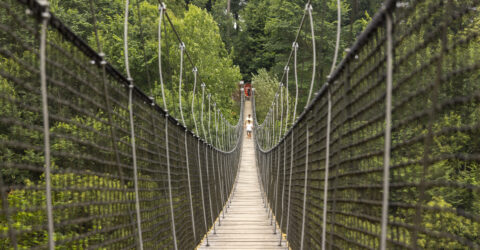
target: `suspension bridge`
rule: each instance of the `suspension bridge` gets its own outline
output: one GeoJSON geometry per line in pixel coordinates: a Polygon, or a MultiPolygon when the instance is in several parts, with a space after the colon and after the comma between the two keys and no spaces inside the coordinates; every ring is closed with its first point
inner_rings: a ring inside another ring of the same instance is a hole
{"type": "Polygon", "coordinates": [[[231,124],[206,88],[200,73],[178,33],[180,62],[178,99],[179,120],[168,112],[162,72],[162,30],[168,25],[175,29],[164,4],[158,7],[158,79],[162,96],[144,92],[136,86],[129,67],[128,26],[129,4],[126,0],[123,44],[125,75],[107,61],[97,32],[94,0],[89,1],[97,49],[91,48],[49,10],[48,0],[1,0],[0,7],[0,249],[373,249],[480,249],[480,90],[479,1],[428,0],[386,1],[367,27],[337,63],[341,41],[341,7],[337,0],[338,19],[333,62],[327,79],[316,79],[317,61],[313,8],[308,0],[300,25],[310,23],[312,70],[306,107],[299,108],[298,52],[300,32],[299,28],[274,99],[264,121],[257,120],[256,90],[249,102],[241,95],[237,123],[231,124]],[[182,103],[183,65],[190,62],[194,78],[191,104],[182,103]],[[252,114],[255,123],[253,136],[250,140],[244,133],[245,114],[252,114]]]}

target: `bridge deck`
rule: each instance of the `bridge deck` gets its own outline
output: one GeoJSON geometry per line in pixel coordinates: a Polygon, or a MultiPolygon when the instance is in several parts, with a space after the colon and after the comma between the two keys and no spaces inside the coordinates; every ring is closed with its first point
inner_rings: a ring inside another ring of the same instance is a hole
{"type": "MultiPolygon", "coordinates": [[[[217,222],[215,235],[212,229],[208,234],[208,238],[209,246],[206,246],[206,239],[201,244],[198,249],[260,249],[264,250],[269,249],[287,249],[285,240],[281,240],[283,245],[279,246],[280,235],[278,227],[276,230],[277,234],[273,234],[274,229],[268,217],[267,211],[263,203],[260,186],[257,175],[255,162],[254,143],[254,139],[248,139],[245,136],[242,150],[241,163],[235,190],[231,198],[231,203],[224,217],[221,214],[221,225],[217,222]]],[[[245,118],[248,114],[252,114],[251,104],[248,100],[245,104],[245,118]]]]}

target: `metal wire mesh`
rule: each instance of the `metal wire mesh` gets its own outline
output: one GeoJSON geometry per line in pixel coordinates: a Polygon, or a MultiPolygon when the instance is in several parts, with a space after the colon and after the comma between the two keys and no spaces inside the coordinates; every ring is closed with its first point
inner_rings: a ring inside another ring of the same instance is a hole
{"type": "MultiPolygon", "coordinates": [[[[139,247],[139,235],[142,235],[144,249],[163,249],[172,247],[175,235],[179,249],[194,248],[210,228],[227,201],[219,196],[229,197],[239,160],[242,130],[235,127],[227,129],[231,135],[222,151],[196,137],[160,108],[138,89],[134,87],[132,107],[128,106],[129,82],[99,55],[78,38],[54,16],[49,16],[46,37],[46,65],[48,113],[51,157],[51,188],[54,241],[55,247],[69,249],[130,249],[139,247]],[[132,149],[129,112],[130,107],[133,111],[133,117],[138,184],[141,232],[137,225],[132,149]],[[173,211],[176,231],[172,233],[172,223],[167,172],[170,168],[173,211]],[[200,192],[202,185],[205,197],[210,197],[212,203],[202,204],[200,192]],[[203,209],[208,210],[205,226],[203,209]],[[200,183],[200,170],[203,179],[200,183]],[[190,185],[192,202],[189,193],[190,185]]],[[[45,169],[45,157],[40,86],[40,28],[46,9],[36,1],[0,1],[0,194],[2,203],[0,217],[0,248],[11,249],[23,248],[42,249],[50,246],[48,230],[48,209],[45,169]]]]}
{"type": "Polygon", "coordinates": [[[479,1],[454,1],[413,0],[409,1],[386,1],[382,9],[375,17],[312,103],[278,143],[272,143],[272,132],[280,127],[273,115],[266,118],[266,122],[256,127],[257,150],[256,154],[265,194],[276,218],[293,249],[319,249],[323,248],[334,249],[386,249],[480,249],[480,164],[478,143],[480,118],[478,111],[479,103],[480,48],[479,44],[479,1]],[[387,127],[387,106],[391,103],[391,127],[387,127]],[[382,208],[386,208],[386,227],[382,229],[382,208]],[[278,186],[271,179],[279,172],[281,177],[278,186]],[[392,96],[388,99],[388,85],[391,76],[392,96]],[[329,105],[331,104],[331,123],[328,124],[329,105]],[[382,243],[382,233],[386,234],[386,244],[382,243]],[[389,58],[392,59],[392,70],[389,72],[389,58]],[[328,197],[324,195],[326,179],[328,197]],[[386,133],[391,133],[391,140],[386,139],[386,133]],[[394,31],[388,28],[390,19],[394,31]],[[283,194],[278,200],[273,194],[283,194]],[[325,208],[327,217],[323,218],[322,212],[325,208]],[[382,176],[388,170],[388,179],[382,176]],[[302,219],[304,207],[306,219],[302,219]],[[322,243],[322,231],[326,235],[322,243]],[[391,147],[391,151],[386,151],[387,145],[391,147]],[[327,144],[330,152],[326,156],[327,144]],[[388,199],[382,200],[386,192],[388,199]],[[303,201],[306,192],[305,207],[303,201]]]}

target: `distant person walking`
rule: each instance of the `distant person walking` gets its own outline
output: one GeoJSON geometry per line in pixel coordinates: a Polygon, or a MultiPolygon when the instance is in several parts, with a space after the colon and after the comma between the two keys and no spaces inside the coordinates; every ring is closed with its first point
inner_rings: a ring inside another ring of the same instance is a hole
{"type": "Polygon", "coordinates": [[[247,121],[246,128],[247,135],[248,139],[251,139],[251,135],[253,130],[253,123],[252,125],[251,121],[247,121]]]}
{"type": "Polygon", "coordinates": [[[253,120],[250,113],[249,115],[248,113],[248,116],[246,120],[246,121],[245,125],[249,120],[253,125],[253,120]]]}
{"type": "Polygon", "coordinates": [[[247,133],[247,136],[250,140],[251,136],[253,129],[253,120],[250,113],[249,115],[248,113],[248,116],[245,122],[245,125],[247,133]]]}

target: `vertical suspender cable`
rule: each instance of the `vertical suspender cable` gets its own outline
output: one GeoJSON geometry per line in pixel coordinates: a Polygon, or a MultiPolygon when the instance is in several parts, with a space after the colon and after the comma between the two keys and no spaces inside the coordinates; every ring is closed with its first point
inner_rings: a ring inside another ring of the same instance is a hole
{"type": "Polygon", "coordinates": [[[284,87],[283,83],[280,83],[280,95],[281,111],[280,127],[279,138],[279,142],[284,133],[283,128],[283,115],[284,111],[283,92],[283,87],[284,87]]]}
{"type": "Polygon", "coordinates": [[[129,87],[129,106],[128,104],[129,109],[130,125],[131,139],[132,153],[132,157],[134,172],[134,179],[135,199],[135,203],[137,219],[138,234],[139,240],[139,248],[143,250],[143,245],[141,225],[141,219],[139,199],[138,180],[138,172],[136,160],[136,155],[135,134],[134,129],[133,106],[133,88],[134,88],[133,84],[130,84],[129,87]]]}
{"type": "MultiPolygon", "coordinates": [[[[282,193],[281,198],[282,196],[281,202],[282,206],[281,207],[282,215],[280,219],[280,231],[281,231],[283,226],[284,210],[284,198],[285,190],[286,182],[285,184],[286,178],[286,144],[287,144],[286,140],[284,140],[283,145],[284,146],[283,153],[283,178],[282,193]]],[[[282,233],[280,232],[279,242],[279,246],[283,245],[282,244],[282,233]]]]}
{"type": "MultiPolygon", "coordinates": [[[[310,103],[313,87],[315,81],[316,69],[316,46],[315,41],[314,26],[312,14],[313,8],[311,4],[307,4],[306,9],[309,15],[310,24],[311,30],[312,40],[313,60],[312,65],[313,63],[312,70],[312,76],[309,93],[305,108],[310,103]]],[[[337,0],[339,1],[341,0],[337,0]]]]}
{"type": "Polygon", "coordinates": [[[294,69],[295,87],[296,91],[295,98],[294,110],[293,111],[292,124],[294,124],[296,120],[296,115],[298,100],[298,91],[299,93],[298,86],[298,81],[297,62],[297,56],[298,48],[299,46],[297,42],[294,42],[292,46],[293,46],[294,50],[294,69]]]}
{"type": "Polygon", "coordinates": [[[301,237],[301,241],[300,250],[303,250],[304,246],[305,225],[306,208],[307,204],[307,196],[308,186],[307,188],[308,182],[308,164],[309,144],[309,130],[308,125],[307,123],[306,143],[306,154],[305,158],[306,158],[305,162],[304,189],[303,205],[302,216],[302,224],[301,237]]]}
{"type": "Polygon", "coordinates": [[[186,126],[183,113],[182,102],[182,86],[183,68],[183,59],[184,55],[185,45],[182,41],[179,46],[180,50],[180,62],[179,89],[178,98],[179,96],[179,105],[180,113],[183,125],[186,126]]]}
{"type": "Polygon", "coordinates": [[[44,140],[45,172],[46,210],[47,208],[48,233],[48,244],[50,249],[55,249],[54,233],[53,212],[51,188],[51,164],[50,141],[49,119],[48,102],[47,77],[46,68],[46,51],[47,29],[50,16],[48,9],[48,3],[46,0],[39,3],[44,7],[42,15],[40,46],[40,76],[41,84],[42,106],[44,140]]]}
{"type": "Polygon", "coordinates": [[[129,6],[129,0],[126,0],[125,3],[124,28],[124,53],[125,65],[127,74],[127,78],[129,82],[129,97],[128,104],[130,123],[131,142],[132,152],[132,156],[134,176],[135,202],[137,221],[138,239],[139,249],[143,250],[143,244],[141,224],[141,219],[139,198],[138,181],[138,174],[136,154],[135,135],[134,123],[133,112],[133,88],[134,90],[133,80],[131,76],[129,67],[128,46],[128,28],[129,6]]]}
{"type": "Polygon", "coordinates": [[[210,141],[209,143],[213,145],[211,132],[211,94],[209,93],[207,97],[208,97],[208,134],[207,132],[208,136],[206,139],[208,142],[208,138],[210,141]]]}
{"type": "Polygon", "coordinates": [[[330,90],[327,84],[327,95],[328,101],[327,99],[328,104],[327,111],[327,118],[326,139],[325,162],[324,185],[323,205],[322,228],[322,250],[325,250],[326,238],[326,233],[327,211],[328,187],[329,173],[329,164],[330,144],[330,140],[331,118],[331,111],[332,107],[331,98],[331,94],[330,90]]]}
{"type": "MultiPolygon", "coordinates": [[[[215,226],[215,224],[213,220],[213,215],[212,206],[211,195],[210,184],[208,167],[208,152],[207,147],[205,147],[205,160],[206,166],[205,164],[206,169],[207,179],[207,189],[209,201],[210,207],[209,205],[210,210],[210,214],[212,222],[212,224],[214,228],[214,234],[216,233],[215,226]]],[[[206,87],[205,83],[202,83],[201,88],[202,86],[202,95],[201,114],[201,124],[204,138],[207,138],[206,130],[205,130],[203,113],[204,109],[204,101],[205,87],[206,87]]],[[[206,142],[204,145],[206,146],[206,142]]]]}
{"type": "Polygon", "coordinates": [[[189,162],[188,144],[187,141],[187,129],[185,129],[185,134],[184,132],[185,138],[185,155],[187,171],[187,176],[188,186],[189,196],[190,208],[192,223],[192,229],[195,243],[197,241],[196,238],[195,222],[194,215],[192,197],[191,184],[189,162]]]}
{"type": "MultiPolygon", "coordinates": [[[[167,166],[168,184],[169,198],[170,208],[172,227],[172,232],[174,244],[174,248],[177,249],[176,233],[174,215],[172,195],[171,188],[171,181],[170,164],[169,151],[168,128],[168,112],[165,116],[165,135],[167,166]]],[[[165,3],[161,3],[159,7],[160,15],[158,27],[158,53],[159,73],[160,81],[161,85],[162,97],[163,102],[165,111],[166,112],[168,111],[166,103],[166,98],[165,98],[163,78],[162,72],[161,59],[161,28],[163,16],[166,9],[165,3]]],[[[143,246],[140,248],[143,249],[143,246]]],[[[128,9],[128,3],[127,6],[128,9]]],[[[193,221],[193,216],[192,219],[193,221]]]]}
{"type": "Polygon", "coordinates": [[[206,169],[207,179],[207,189],[209,201],[210,207],[209,205],[210,210],[210,214],[211,220],[213,226],[214,232],[215,235],[216,233],[216,229],[214,221],[213,211],[212,200],[211,195],[212,197],[210,181],[209,172],[208,168],[209,168],[208,154],[208,150],[209,148],[206,142],[204,142],[205,154],[205,160],[206,166],[205,164],[206,169]]]}
{"type": "MultiPolygon", "coordinates": [[[[277,174],[275,188],[275,202],[274,206],[275,210],[275,218],[278,218],[278,196],[279,194],[278,189],[280,173],[280,147],[277,147],[276,152],[277,150],[277,174]]],[[[276,223],[274,223],[273,226],[274,228],[274,232],[272,233],[276,234],[276,223]]],[[[273,219],[273,216],[272,217],[273,219]]]]}
{"type": "Polygon", "coordinates": [[[293,168],[293,160],[294,152],[293,154],[294,148],[294,130],[292,129],[291,139],[290,158],[290,165],[289,182],[288,201],[287,209],[287,213],[286,232],[287,238],[288,240],[289,230],[290,213],[291,195],[292,180],[293,168]]]}
{"type": "Polygon", "coordinates": [[[171,181],[171,171],[170,166],[169,147],[169,143],[168,122],[169,124],[168,114],[166,114],[165,119],[165,140],[166,148],[167,168],[168,188],[170,208],[171,218],[172,229],[172,233],[174,244],[174,246],[175,250],[177,249],[176,232],[174,215],[173,202],[172,194],[171,181]]]}
{"type": "Polygon", "coordinates": [[[336,45],[334,53],[334,57],[333,59],[331,68],[330,73],[328,77],[331,77],[331,75],[333,72],[335,68],[337,59],[338,57],[338,53],[340,41],[341,31],[341,1],[339,0],[337,0],[337,28],[336,45]]]}
{"type": "Polygon", "coordinates": [[[159,10],[160,14],[159,13],[158,33],[158,60],[159,72],[159,76],[161,88],[163,104],[163,109],[164,107],[165,112],[168,112],[168,108],[167,108],[164,90],[163,75],[162,76],[161,51],[161,29],[164,12],[166,8],[165,4],[161,3],[159,6],[159,10]]]}
{"type": "Polygon", "coordinates": [[[128,45],[128,27],[129,7],[129,0],[125,0],[125,5],[124,24],[124,54],[125,66],[128,80],[131,84],[132,81],[132,78],[130,73],[129,64],[128,45]]]}
{"type": "MultiPolygon", "coordinates": [[[[210,157],[212,164],[212,168],[213,174],[212,172],[214,186],[214,190],[213,191],[216,197],[218,198],[217,195],[218,194],[217,189],[217,184],[215,170],[215,160],[213,156],[213,147],[210,156],[212,157],[210,157]]],[[[208,124],[207,136],[206,138],[208,144],[208,138],[211,138],[210,128],[211,120],[210,105],[211,95],[209,92],[208,97],[208,124]]],[[[215,200],[214,203],[218,212],[220,211],[218,208],[218,204],[215,200]]],[[[221,218],[219,216],[219,225],[220,223],[221,218]]],[[[212,219],[213,221],[213,216],[212,219]]]]}
{"type": "MultiPolygon", "coordinates": [[[[108,116],[108,123],[111,139],[112,147],[115,154],[115,161],[117,165],[118,172],[120,180],[120,185],[125,188],[125,183],[123,171],[120,163],[120,159],[118,147],[117,142],[117,137],[113,123],[112,112],[106,77],[106,67],[107,63],[105,60],[105,55],[103,52],[98,33],[97,24],[97,19],[95,13],[93,0],[89,0],[91,14],[93,18],[93,25],[97,47],[99,54],[101,58],[100,65],[102,72],[103,94],[105,99],[105,103],[108,116]]],[[[135,219],[131,211],[130,207],[127,207],[128,213],[131,222],[130,224],[135,231],[135,219]]],[[[123,188],[123,193],[124,197],[128,200],[128,190],[123,188]]]]}
{"type": "Polygon", "coordinates": [[[198,131],[197,122],[195,117],[194,110],[195,106],[194,106],[196,91],[197,81],[197,77],[198,71],[197,67],[195,67],[193,68],[194,78],[194,82],[193,93],[191,105],[191,110],[194,123],[195,128],[195,132],[198,136],[198,131]]]}
{"type": "Polygon", "coordinates": [[[200,144],[200,141],[198,137],[197,140],[197,151],[198,161],[199,171],[200,185],[201,191],[202,205],[203,209],[204,221],[206,236],[206,245],[209,246],[208,235],[208,230],[206,214],[205,207],[204,191],[203,186],[203,180],[201,166],[200,144]]]}
{"type": "MultiPolygon", "coordinates": [[[[322,226],[322,250],[325,250],[326,244],[326,233],[327,211],[328,192],[329,166],[330,142],[331,118],[331,111],[332,107],[330,85],[327,85],[328,111],[327,116],[326,146],[325,168],[324,185],[323,209],[322,226]]],[[[337,28],[336,45],[334,55],[330,72],[328,78],[329,80],[335,68],[338,55],[341,31],[341,4],[340,0],[337,0],[337,28]]]]}
{"type": "Polygon", "coordinates": [[[384,164],[383,183],[383,192],[382,211],[381,230],[381,234],[380,249],[385,250],[386,248],[387,229],[388,217],[389,195],[389,186],[390,182],[389,175],[391,144],[392,101],[393,69],[393,49],[392,26],[392,17],[391,13],[387,12],[386,17],[387,33],[386,31],[387,41],[387,49],[386,53],[387,59],[387,69],[386,76],[387,74],[386,91],[386,101],[385,134],[384,164]]]}
{"type": "Polygon", "coordinates": [[[287,66],[285,66],[285,73],[286,77],[285,81],[286,87],[285,85],[286,95],[286,110],[285,127],[285,134],[287,130],[288,132],[288,128],[289,112],[289,90],[288,86],[289,76],[289,67],[287,66]]]}
{"type": "MultiPolygon", "coordinates": [[[[277,122],[279,114],[279,103],[278,101],[279,97],[279,93],[277,92],[275,96],[275,109],[274,128],[274,130],[276,126],[277,128],[277,122]]],[[[277,130],[278,136],[275,136],[275,145],[279,140],[279,139],[281,136],[281,129],[280,131],[278,127],[277,130]]]]}
{"type": "MultiPolygon", "coordinates": [[[[220,191],[222,203],[222,207],[224,207],[225,203],[225,199],[223,183],[224,183],[223,177],[221,174],[223,171],[222,163],[219,158],[219,152],[220,151],[216,150],[217,168],[218,178],[219,176],[220,191]]],[[[217,116],[216,103],[213,104],[214,108],[214,117],[215,137],[215,142],[212,141],[212,144],[218,145],[218,131],[217,116]]],[[[223,217],[224,219],[225,215],[225,211],[226,210],[222,209],[223,217]]],[[[219,219],[219,226],[221,222],[219,219]]]]}
{"type": "Polygon", "coordinates": [[[203,133],[203,137],[206,138],[206,131],[205,131],[203,115],[204,111],[204,101],[205,87],[206,87],[205,83],[202,82],[201,86],[202,88],[202,96],[201,113],[201,124],[203,133]]]}

